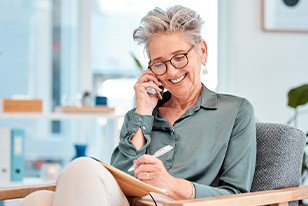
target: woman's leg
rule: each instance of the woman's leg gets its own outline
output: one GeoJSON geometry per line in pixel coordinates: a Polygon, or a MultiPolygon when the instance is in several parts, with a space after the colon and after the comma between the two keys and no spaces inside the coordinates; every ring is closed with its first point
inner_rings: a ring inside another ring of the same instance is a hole
{"type": "Polygon", "coordinates": [[[70,163],[60,175],[57,181],[57,185],[55,195],[54,194],[53,206],[83,206],[87,205],[96,206],[108,205],[113,206],[129,206],[128,200],[125,196],[114,178],[107,169],[94,159],[84,157],[76,159],[70,163]]]}
{"type": "Polygon", "coordinates": [[[52,206],[53,196],[54,198],[54,192],[52,191],[43,190],[35,192],[34,192],[26,196],[21,203],[20,206],[52,206]]]}

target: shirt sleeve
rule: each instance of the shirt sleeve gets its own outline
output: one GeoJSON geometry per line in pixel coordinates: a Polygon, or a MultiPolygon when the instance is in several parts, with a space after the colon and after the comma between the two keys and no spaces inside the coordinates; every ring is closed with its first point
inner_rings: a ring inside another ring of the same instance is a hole
{"type": "Polygon", "coordinates": [[[244,98],[239,108],[234,124],[224,161],[221,169],[221,173],[219,179],[219,186],[215,187],[199,184],[195,182],[194,183],[196,190],[196,198],[210,197],[217,196],[240,193],[246,192],[250,191],[255,169],[256,159],[256,131],[254,113],[252,105],[244,98]]]}
{"type": "MultiPolygon", "coordinates": [[[[151,138],[150,136],[153,124],[154,117],[150,115],[141,115],[134,112],[134,110],[130,110],[125,116],[123,124],[121,129],[120,136],[120,141],[118,145],[113,152],[111,159],[111,165],[112,165],[121,170],[128,173],[130,173],[126,171],[132,166],[134,160],[146,153],[146,149],[151,142],[151,138]],[[136,134],[139,128],[141,128],[143,134],[146,141],[145,145],[138,151],[132,142],[131,143],[131,138],[136,134]]],[[[130,172],[131,176],[134,172],[130,172]]]]}

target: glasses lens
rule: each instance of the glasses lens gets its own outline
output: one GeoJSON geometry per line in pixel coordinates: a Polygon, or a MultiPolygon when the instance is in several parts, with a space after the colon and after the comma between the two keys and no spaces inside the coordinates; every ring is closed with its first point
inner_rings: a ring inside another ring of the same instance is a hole
{"type": "Polygon", "coordinates": [[[156,62],[158,63],[153,63],[150,68],[151,68],[151,69],[153,72],[154,73],[157,75],[160,75],[165,73],[166,71],[166,65],[162,62],[156,62]]]}
{"type": "Polygon", "coordinates": [[[187,56],[184,54],[180,54],[175,56],[171,59],[171,63],[174,67],[178,68],[182,68],[186,66],[188,62],[187,56]]]}

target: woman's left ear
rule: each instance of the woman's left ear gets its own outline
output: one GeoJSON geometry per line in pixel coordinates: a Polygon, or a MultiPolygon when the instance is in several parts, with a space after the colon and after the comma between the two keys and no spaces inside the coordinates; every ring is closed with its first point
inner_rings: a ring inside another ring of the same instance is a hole
{"type": "Polygon", "coordinates": [[[203,65],[207,63],[208,52],[207,51],[207,46],[206,41],[202,39],[200,42],[201,54],[201,60],[203,65]]]}

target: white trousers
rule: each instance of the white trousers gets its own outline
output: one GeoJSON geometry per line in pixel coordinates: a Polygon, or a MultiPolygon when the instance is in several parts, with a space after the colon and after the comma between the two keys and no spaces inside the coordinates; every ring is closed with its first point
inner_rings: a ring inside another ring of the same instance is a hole
{"type": "Polygon", "coordinates": [[[88,205],[95,206],[129,206],[129,203],[113,176],[109,172],[109,171],[98,162],[90,158],[83,157],[74,160],[65,168],[58,178],[55,192],[49,191],[39,191],[32,193],[24,198],[20,205],[21,206],[84,206],[88,205]]]}

